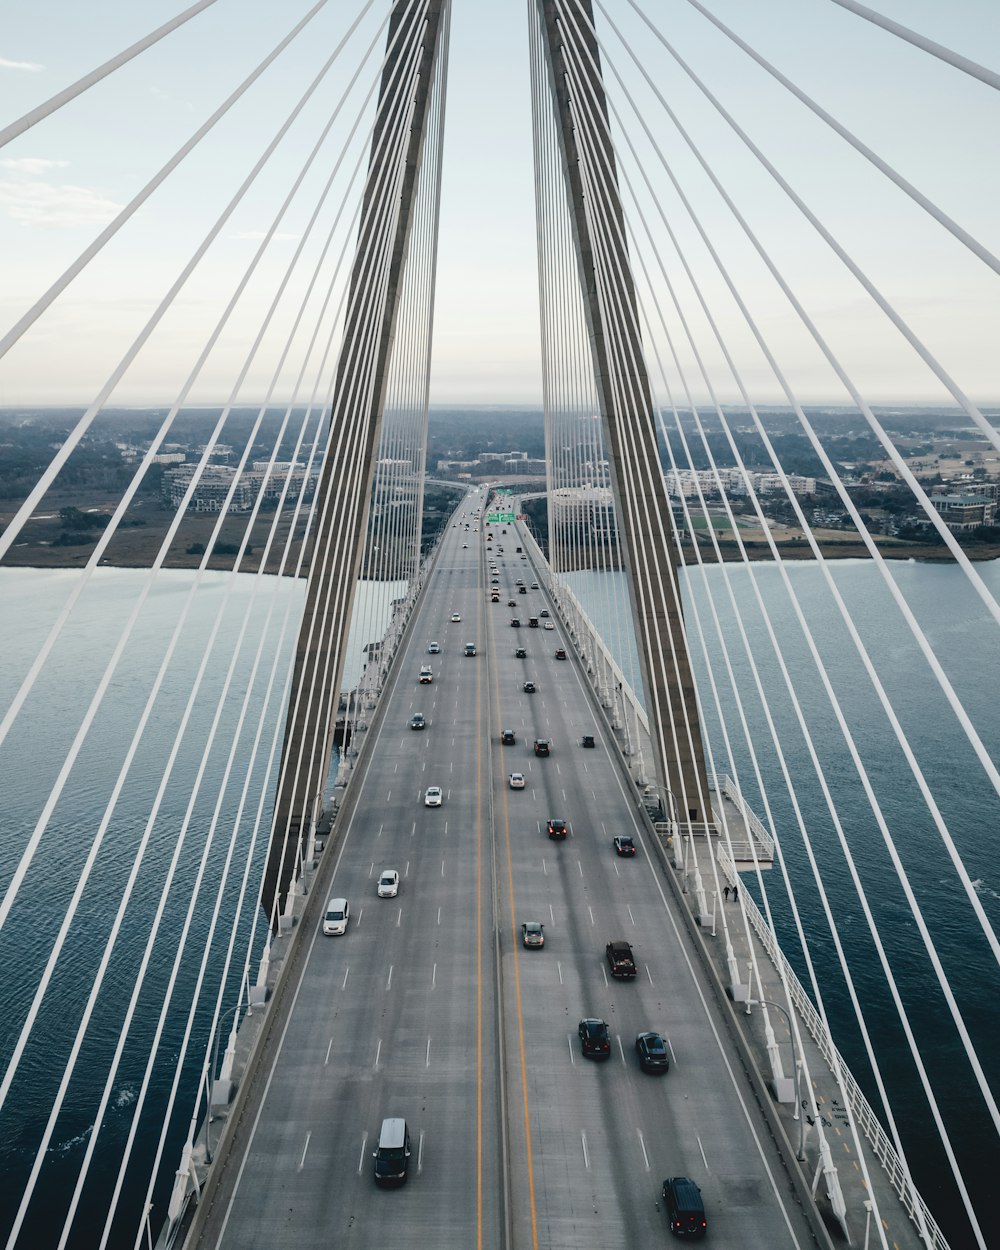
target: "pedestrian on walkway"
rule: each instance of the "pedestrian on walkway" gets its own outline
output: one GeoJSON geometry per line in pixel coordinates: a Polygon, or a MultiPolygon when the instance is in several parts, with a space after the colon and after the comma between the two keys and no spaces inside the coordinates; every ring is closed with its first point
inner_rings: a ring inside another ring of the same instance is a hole
{"type": "Polygon", "coordinates": [[[728,884],[724,888],[724,893],[725,901],[728,901],[729,898],[730,888],[728,884]]]}
{"type": "Polygon", "coordinates": [[[735,884],[732,888],[732,898],[735,904],[737,900],[738,892],[735,884]]]}

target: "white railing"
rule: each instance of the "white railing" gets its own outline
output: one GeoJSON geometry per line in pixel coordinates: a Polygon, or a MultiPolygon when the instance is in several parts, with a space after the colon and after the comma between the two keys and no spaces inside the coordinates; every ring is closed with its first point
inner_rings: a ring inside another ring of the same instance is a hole
{"type": "MultiPolygon", "coordinates": [[[[865,1135],[910,1218],[919,1229],[922,1223],[927,1230],[928,1244],[936,1250],[948,1250],[948,1244],[921,1196],[914,1187],[879,1119],[840,1054],[815,1006],[782,952],[774,934],[754,902],[745,889],[740,892],[743,907],[764,949],[787,984],[789,994],[824,1059],[835,1074],[839,1072],[843,1090],[859,1127],[865,1135]]],[[[725,847],[719,844],[717,859],[730,881],[735,882],[740,878],[725,847]]]]}
{"type": "MultiPolygon", "coordinates": [[[[763,849],[762,859],[773,860],[774,844],[773,838],[751,807],[747,803],[735,782],[730,776],[724,775],[720,780],[722,793],[734,804],[743,818],[748,831],[757,841],[763,849]]],[[[710,789],[719,789],[710,782],[710,789]]]]}
{"type": "Polygon", "coordinates": [[[564,618],[567,614],[567,602],[574,619],[574,623],[587,632],[593,643],[600,651],[624,700],[629,703],[644,732],[649,736],[649,725],[648,718],[628,680],[572,589],[552,573],[549,564],[526,524],[519,524],[518,531],[537,566],[545,569],[550,591],[564,618]]]}

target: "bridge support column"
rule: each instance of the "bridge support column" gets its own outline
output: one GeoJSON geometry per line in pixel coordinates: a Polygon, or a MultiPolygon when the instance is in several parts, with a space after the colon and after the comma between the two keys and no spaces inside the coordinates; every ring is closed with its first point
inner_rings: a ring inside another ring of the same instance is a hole
{"type": "MultiPolygon", "coordinates": [[[[701,824],[712,820],[697,704],[683,625],[671,507],[667,496],[657,432],[655,407],[644,357],[637,300],[628,252],[627,237],[591,0],[568,6],[557,0],[536,0],[535,13],[554,110],[554,127],[536,120],[537,133],[547,142],[552,131],[559,146],[572,242],[542,234],[539,256],[543,282],[546,264],[565,263],[563,252],[575,252],[584,324],[609,473],[622,564],[626,573],[657,783],[679,796],[685,818],[701,824]]],[[[543,333],[543,371],[547,377],[559,371],[561,358],[543,333]]]]}
{"type": "Polygon", "coordinates": [[[703,926],[712,921],[713,917],[708,905],[704,882],[700,869],[696,864],[694,871],[694,890],[696,902],[696,913],[699,924],[703,926]]]}
{"type": "Polygon", "coordinates": [[[725,934],[725,955],[729,980],[729,993],[733,1002],[746,1002],[749,998],[749,985],[743,985],[740,981],[740,975],[739,966],[727,930],[725,934]]]}
{"type": "Polygon", "coordinates": [[[190,1140],[183,1147],[180,1165],[176,1172],[167,1212],[168,1226],[173,1227],[183,1215],[188,1195],[192,1189],[200,1198],[200,1188],[192,1162],[193,1144],[190,1140]]]}
{"type": "MultiPolygon", "coordinates": [[[[310,822],[318,818],[333,748],[350,621],[368,528],[370,501],[410,240],[416,216],[417,193],[435,84],[442,83],[447,0],[395,0],[390,12],[387,49],[372,140],[334,390],[327,447],[317,489],[318,524],[311,538],[306,603],[299,633],[269,849],[260,895],[271,926],[286,929],[290,914],[287,895],[301,852],[301,839],[310,822]]],[[[390,634],[398,640],[398,611],[390,634]]]]}
{"type": "Polygon", "coordinates": [[[310,819],[303,858],[303,874],[314,867],[314,862],[316,851],[316,823],[315,819],[310,819]]]}
{"type": "Polygon", "coordinates": [[[293,924],[295,901],[299,891],[299,872],[294,871],[287,888],[284,907],[279,917],[278,928],[279,933],[284,934],[291,932],[293,924]]]}
{"type": "Polygon", "coordinates": [[[795,1081],[791,1078],[784,1075],[779,1045],[769,1019],[765,1020],[765,1040],[772,1073],[772,1088],[776,1100],[780,1103],[792,1103],[796,1101],[795,1081]]]}
{"type": "Polygon", "coordinates": [[[262,953],[256,981],[249,989],[249,999],[250,1007],[262,1007],[266,1004],[267,996],[267,981],[269,972],[271,937],[269,932],[262,953]]]}
{"type": "Polygon", "coordinates": [[[819,1136],[819,1159],[812,1186],[812,1193],[815,1198],[821,1174],[826,1182],[826,1193],[835,1216],[846,1240],[850,1243],[850,1235],[847,1222],[847,1209],[839,1179],[838,1170],[833,1160],[829,1144],[821,1130],[819,1136]]]}

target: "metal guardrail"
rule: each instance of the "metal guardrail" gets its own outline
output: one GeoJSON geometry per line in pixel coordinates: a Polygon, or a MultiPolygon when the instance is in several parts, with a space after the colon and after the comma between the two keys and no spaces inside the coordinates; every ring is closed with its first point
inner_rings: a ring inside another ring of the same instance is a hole
{"type": "MultiPolygon", "coordinates": [[[[729,775],[724,775],[720,780],[722,793],[736,806],[744,820],[748,830],[757,840],[765,852],[762,857],[773,861],[774,847],[773,838],[751,807],[747,803],[735,782],[729,775]]],[[[717,791],[720,787],[709,781],[709,789],[717,791]]],[[[753,858],[752,854],[748,857],[753,858]]]]}
{"type": "MultiPolygon", "coordinates": [[[[806,1027],[831,1070],[841,1074],[842,1087],[858,1125],[867,1139],[908,1215],[918,1229],[923,1225],[927,1232],[929,1246],[936,1250],[949,1250],[948,1243],[923,1199],[912,1184],[894,1147],[877,1116],[834,1043],[818,1011],[783,953],[773,932],[753,900],[744,889],[741,893],[741,902],[752,925],[766,952],[787,982],[789,993],[806,1027]]],[[[718,862],[731,881],[739,880],[739,875],[725,847],[719,844],[717,856],[718,862]]]]}
{"type": "Polygon", "coordinates": [[[564,618],[567,613],[567,605],[582,629],[587,630],[592,646],[599,650],[621,693],[622,698],[628,701],[639,723],[648,737],[649,733],[648,718],[626,676],[572,589],[552,573],[548,562],[527,525],[522,524],[518,531],[537,566],[545,569],[549,584],[549,590],[564,618]]]}

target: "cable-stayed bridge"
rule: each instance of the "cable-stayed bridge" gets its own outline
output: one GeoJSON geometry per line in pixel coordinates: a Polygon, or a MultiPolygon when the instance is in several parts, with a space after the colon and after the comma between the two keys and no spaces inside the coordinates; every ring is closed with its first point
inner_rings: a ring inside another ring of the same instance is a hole
{"type": "Polygon", "coordinates": [[[988,45],[988,14],[942,32],[843,0],[753,15],[682,0],[670,18],[637,0],[528,0],[526,25],[546,471],[532,484],[502,470],[462,492],[431,546],[423,524],[439,256],[448,243],[449,58],[467,6],[412,0],[261,13],[250,37],[224,0],[205,0],[107,45],[71,85],[12,110],[0,131],[16,221],[54,224],[73,197],[93,224],[81,245],[18,264],[1,342],[8,378],[102,372],[5,515],[0,550],[8,665],[0,737],[7,807],[0,920],[6,968],[4,1223],[7,1245],[293,1245],[331,1235],[352,1244],[631,1246],[669,1234],[662,1178],[689,1175],[702,1189],[712,1241],[734,1245],[993,1245],[998,1235],[989,1182],[997,1135],[995,880],[988,842],[997,817],[996,567],[969,558],[997,511],[997,428],[989,350],[998,266],[986,173],[960,197],[946,186],[995,116],[998,74],[971,54],[988,45]],[[118,203],[38,180],[103,116],[127,144],[131,102],[164,72],[211,104],[168,109],[162,151],[118,203]],[[897,567],[827,417],[805,401],[818,367],[881,462],[881,483],[909,492],[912,530],[948,563],[924,574],[897,567]],[[73,557],[53,576],[18,569],[39,523],[70,501],[83,466],[117,440],[122,460],[94,513],[65,517],[73,557]],[[886,388],[955,409],[962,473],[921,474],[928,448],[885,407],[886,388]],[[127,275],[134,306],[78,351],[67,329],[73,298],[99,302],[102,274],[127,275]],[[373,1189],[370,1157],[384,1116],[404,1116],[411,1129],[411,1180],[399,1196],[373,1189]],[[120,396],[152,359],[173,387],[146,439],[122,437],[120,396]],[[927,112],[917,154],[893,139],[890,83],[917,80],[927,112]],[[160,475],[165,517],[154,556],[129,574],[114,570],[131,530],[151,525],[149,483],[160,475]],[[835,568],[819,517],[837,511],[869,559],[863,568],[835,568]],[[639,1070],[635,1035],[651,1029],[665,1037],[671,1070],[661,1079],[639,1070]],[[590,1063],[576,1031],[585,1018],[607,1023],[607,1062],[590,1063]],[[860,77],[836,98],[825,62],[847,48],[860,77]],[[323,937],[328,899],[344,897],[351,913],[343,936],[323,937]],[[630,943],[636,979],[619,980],[604,946],[630,943]],[[791,457],[775,403],[810,450],[791,457]],[[190,58],[206,55],[219,69],[208,93],[190,58]],[[544,925],[544,948],[524,945],[524,922],[544,925]],[[375,891],[387,869],[400,875],[391,898],[375,891]]]}

